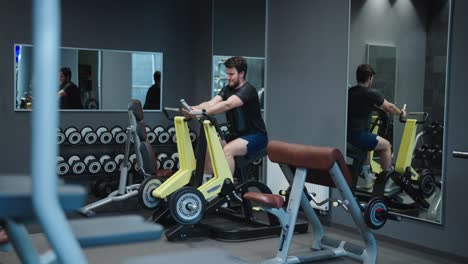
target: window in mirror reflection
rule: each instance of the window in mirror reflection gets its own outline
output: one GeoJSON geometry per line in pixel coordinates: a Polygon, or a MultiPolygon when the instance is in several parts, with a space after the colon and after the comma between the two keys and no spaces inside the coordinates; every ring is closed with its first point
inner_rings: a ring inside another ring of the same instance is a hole
{"type": "Polygon", "coordinates": [[[153,110],[159,110],[161,105],[161,85],[162,57],[162,53],[132,53],[132,98],[137,99],[144,103],[144,109],[153,110]]]}
{"type": "MultiPolygon", "coordinates": [[[[160,110],[162,86],[163,53],[102,50],[67,48],[60,48],[61,59],[60,64],[62,69],[66,69],[66,75],[58,71],[57,80],[62,79],[61,86],[57,87],[58,97],[62,109],[77,110],[81,109],[90,110],[117,110],[126,111],[129,98],[134,98],[144,102],[150,99],[147,109],[160,110]],[[70,104],[65,101],[73,96],[73,102],[81,100],[80,104],[70,104]],[[150,94],[146,92],[152,87],[150,94]]],[[[32,109],[34,101],[34,86],[32,82],[32,60],[33,46],[19,44],[14,46],[15,88],[15,110],[32,109]]]]}
{"type": "MultiPolygon", "coordinates": [[[[248,82],[254,86],[257,90],[260,102],[261,109],[264,110],[264,67],[264,58],[254,57],[247,57],[241,56],[246,59],[247,63],[247,73],[246,78],[248,82]]],[[[227,79],[225,69],[224,62],[232,56],[220,55],[214,55],[213,58],[213,77],[212,96],[216,96],[223,87],[227,85],[227,79]]]]}

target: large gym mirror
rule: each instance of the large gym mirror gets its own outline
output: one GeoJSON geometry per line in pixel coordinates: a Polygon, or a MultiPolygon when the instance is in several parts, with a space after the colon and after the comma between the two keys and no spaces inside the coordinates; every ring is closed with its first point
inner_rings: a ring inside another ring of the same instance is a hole
{"type": "MultiPolygon", "coordinates": [[[[372,87],[377,90],[389,101],[401,108],[405,105],[407,112],[414,112],[402,123],[397,116],[392,116],[376,111],[369,122],[369,128],[371,132],[387,139],[392,144],[393,162],[397,175],[409,180],[407,186],[401,182],[395,184],[399,188],[384,188],[383,194],[388,197],[393,210],[403,216],[436,223],[442,223],[442,215],[444,170],[443,157],[446,85],[449,23],[451,0],[409,0],[399,1],[377,0],[370,1],[362,0],[351,0],[351,12],[348,79],[351,87],[356,85],[356,70],[359,64],[369,63],[375,71],[372,87]]],[[[376,182],[368,185],[361,169],[356,188],[359,192],[375,194],[376,182]]],[[[380,160],[379,155],[369,152],[371,170],[379,178],[380,160]]],[[[348,143],[348,154],[350,148],[348,143]]]]}
{"type": "MultiPolygon", "coordinates": [[[[70,48],[61,48],[61,67],[68,68],[71,77],[70,82],[66,81],[67,77],[63,77],[65,81],[57,88],[58,98],[62,109],[75,111],[79,110],[104,111],[127,111],[128,99],[133,98],[138,99],[145,104],[145,110],[161,110],[162,94],[162,82],[163,54],[158,52],[121,51],[111,50],[102,50],[70,48]],[[70,94],[74,94],[73,104],[65,103],[60,90],[68,90],[70,94]]],[[[15,98],[15,111],[30,110],[34,104],[34,86],[32,82],[32,57],[33,49],[32,45],[16,44],[14,48],[15,98]]],[[[57,73],[57,79],[61,79],[61,73],[57,73]]]]}

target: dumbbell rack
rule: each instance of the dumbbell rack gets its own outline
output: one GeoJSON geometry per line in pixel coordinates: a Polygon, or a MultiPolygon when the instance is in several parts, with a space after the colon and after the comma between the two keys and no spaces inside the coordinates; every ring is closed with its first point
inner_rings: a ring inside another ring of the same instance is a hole
{"type": "MultiPolygon", "coordinates": [[[[123,141],[116,140],[116,134],[110,134],[111,139],[103,142],[99,140],[85,142],[86,131],[97,134],[96,131],[100,128],[93,128],[89,126],[79,128],[73,128],[57,129],[60,155],[57,159],[57,174],[61,177],[68,181],[88,183],[91,182],[92,193],[96,196],[106,196],[106,190],[113,190],[118,185],[119,175],[119,170],[125,149],[125,143],[127,139],[123,141]],[[100,159],[105,156],[109,156],[111,161],[115,161],[115,170],[107,171],[103,169],[106,163],[101,164],[100,159]],[[77,171],[72,169],[75,164],[83,169],[77,171]],[[120,162],[115,160],[117,156],[121,157],[120,162]],[[89,159],[92,155],[96,159],[89,159]],[[69,169],[65,170],[68,165],[69,169]]],[[[177,153],[177,147],[172,133],[168,132],[166,139],[163,143],[156,139],[152,140],[151,144],[158,159],[158,168],[177,170],[178,162],[177,153]]],[[[130,155],[131,166],[129,170],[129,185],[142,180],[136,160],[133,144],[131,144],[130,155]]],[[[162,132],[171,131],[173,126],[168,126],[166,129],[161,126],[155,126],[162,132]]],[[[147,127],[146,130],[154,131],[154,129],[147,127]]],[[[196,134],[194,134],[193,143],[196,139],[196,134]]],[[[124,133],[126,128],[121,128],[124,133]]]]}
{"type": "Polygon", "coordinates": [[[414,152],[414,157],[413,164],[415,168],[429,168],[436,175],[441,175],[441,170],[443,151],[443,126],[437,122],[433,122],[429,125],[424,127],[424,132],[422,136],[422,144],[418,144],[414,152]]]}

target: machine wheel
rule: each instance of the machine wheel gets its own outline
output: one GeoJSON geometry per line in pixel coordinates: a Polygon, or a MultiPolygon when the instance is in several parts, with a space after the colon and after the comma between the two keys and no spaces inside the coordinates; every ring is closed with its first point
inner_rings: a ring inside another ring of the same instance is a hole
{"type": "Polygon", "coordinates": [[[380,197],[375,197],[370,200],[369,201],[364,212],[364,219],[368,227],[375,230],[379,229],[384,226],[387,220],[388,207],[384,199],[380,197]]]}
{"type": "Polygon", "coordinates": [[[431,196],[434,192],[436,188],[436,184],[435,179],[430,169],[424,169],[420,174],[419,188],[424,197],[427,198],[431,196]]]}
{"type": "Polygon", "coordinates": [[[196,224],[202,219],[204,211],[205,211],[206,203],[205,199],[202,193],[197,189],[193,187],[183,187],[177,191],[172,194],[169,200],[169,210],[171,215],[175,221],[181,224],[185,225],[196,224]]]}
{"type": "Polygon", "coordinates": [[[152,192],[162,184],[161,181],[154,176],[153,176],[146,178],[140,185],[138,193],[138,201],[141,206],[146,209],[150,210],[154,209],[159,205],[160,201],[161,200],[152,196],[152,192]]]}

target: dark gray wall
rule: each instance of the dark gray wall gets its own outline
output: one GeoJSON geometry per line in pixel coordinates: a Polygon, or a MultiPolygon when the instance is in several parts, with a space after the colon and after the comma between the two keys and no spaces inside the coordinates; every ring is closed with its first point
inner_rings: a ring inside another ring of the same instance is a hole
{"type": "MultiPolygon", "coordinates": [[[[190,101],[195,100],[201,90],[209,97],[211,78],[212,25],[211,0],[141,1],[137,2],[104,0],[100,1],[83,0],[85,1],[62,1],[62,46],[84,48],[120,50],[155,51],[164,52],[164,80],[163,105],[168,106],[177,104],[179,98],[183,97],[190,101]]],[[[0,133],[0,144],[4,150],[1,155],[2,164],[0,173],[30,173],[30,112],[14,112],[13,59],[13,43],[31,43],[31,1],[22,0],[8,2],[8,8],[0,8],[0,58],[6,58],[0,66],[0,86],[2,90],[0,98],[0,112],[3,129],[0,133]]],[[[104,125],[111,127],[115,125],[125,126],[128,122],[126,112],[61,112],[61,127],[73,125],[79,127],[87,125],[95,126],[104,125]]],[[[153,127],[160,123],[167,126],[168,122],[161,113],[148,113],[145,117],[148,124],[153,127]]]]}
{"type": "MultiPolygon", "coordinates": [[[[454,0],[452,38],[449,44],[452,52],[449,56],[448,89],[446,124],[446,148],[444,152],[446,163],[444,168],[446,175],[444,183],[445,187],[443,209],[442,226],[410,219],[405,219],[399,223],[389,221],[378,233],[390,237],[464,257],[468,257],[468,242],[467,238],[468,230],[468,214],[466,210],[466,186],[468,186],[468,179],[466,171],[468,161],[451,158],[452,150],[461,150],[468,151],[468,143],[466,136],[468,129],[465,110],[468,93],[466,86],[468,79],[466,72],[466,63],[468,59],[468,35],[466,29],[468,18],[466,14],[468,7],[468,1],[454,0]]],[[[349,225],[349,215],[342,210],[332,209],[332,222],[349,225]]]]}
{"type": "Polygon", "coordinates": [[[330,1],[325,0],[315,1],[301,0],[287,1],[273,0],[268,2],[267,17],[267,37],[266,112],[267,128],[270,139],[281,140],[293,143],[309,144],[325,146],[335,146],[343,150],[345,146],[347,79],[348,33],[349,11],[349,1],[336,0],[330,1]]]}
{"type": "Polygon", "coordinates": [[[214,0],[213,33],[213,42],[214,40],[213,51],[213,55],[229,55],[233,56],[237,55],[251,57],[265,57],[265,24],[266,0],[240,0],[236,1],[214,0]]]}

